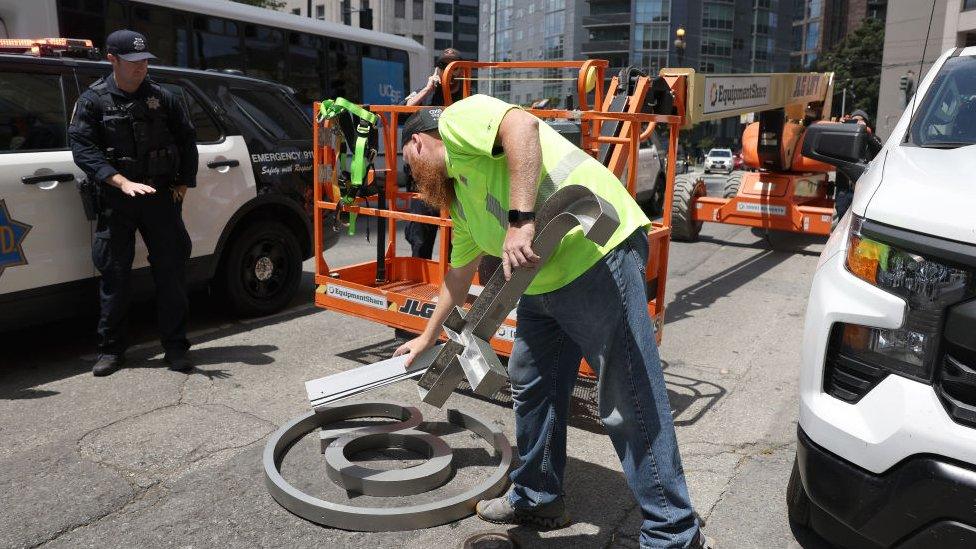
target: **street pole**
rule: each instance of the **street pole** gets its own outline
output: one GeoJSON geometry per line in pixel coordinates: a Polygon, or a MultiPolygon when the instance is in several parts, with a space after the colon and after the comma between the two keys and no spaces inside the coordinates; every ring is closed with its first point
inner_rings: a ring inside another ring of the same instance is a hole
{"type": "Polygon", "coordinates": [[[846,113],[846,103],[847,89],[846,84],[842,91],[843,92],[842,97],[841,116],[843,117],[846,113]]]}

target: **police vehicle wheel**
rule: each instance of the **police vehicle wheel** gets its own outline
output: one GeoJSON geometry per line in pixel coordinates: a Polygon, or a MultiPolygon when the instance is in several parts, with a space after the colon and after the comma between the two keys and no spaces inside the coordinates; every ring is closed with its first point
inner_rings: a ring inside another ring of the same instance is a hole
{"type": "Polygon", "coordinates": [[[260,221],[247,228],[231,243],[222,273],[224,291],[230,305],[241,316],[257,316],[270,314],[285,308],[295,295],[301,279],[302,265],[302,255],[296,236],[284,225],[275,221],[260,221]]]}
{"type": "Polygon", "coordinates": [[[696,241],[702,226],[702,222],[696,222],[693,218],[694,198],[704,195],[704,181],[692,175],[683,175],[675,178],[672,208],[672,240],[691,242],[696,241]]]}

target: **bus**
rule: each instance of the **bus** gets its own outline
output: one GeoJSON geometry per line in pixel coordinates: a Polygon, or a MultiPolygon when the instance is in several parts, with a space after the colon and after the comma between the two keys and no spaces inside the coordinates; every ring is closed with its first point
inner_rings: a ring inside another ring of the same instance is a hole
{"type": "Polygon", "coordinates": [[[282,83],[294,89],[298,101],[310,112],[313,101],[340,96],[363,104],[397,104],[412,89],[422,88],[428,72],[426,49],[412,39],[299,16],[225,0],[0,0],[0,38],[70,37],[90,39],[103,53],[105,37],[114,30],[128,28],[146,34],[150,51],[160,58],[158,64],[217,71],[239,71],[245,75],[282,83]]]}

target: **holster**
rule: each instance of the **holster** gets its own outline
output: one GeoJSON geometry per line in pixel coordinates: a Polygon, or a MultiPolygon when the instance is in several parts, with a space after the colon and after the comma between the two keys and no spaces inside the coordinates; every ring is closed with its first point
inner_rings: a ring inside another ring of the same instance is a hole
{"type": "Polygon", "coordinates": [[[86,219],[90,221],[96,220],[100,209],[100,202],[96,186],[87,177],[77,182],[77,186],[81,199],[86,219]]]}

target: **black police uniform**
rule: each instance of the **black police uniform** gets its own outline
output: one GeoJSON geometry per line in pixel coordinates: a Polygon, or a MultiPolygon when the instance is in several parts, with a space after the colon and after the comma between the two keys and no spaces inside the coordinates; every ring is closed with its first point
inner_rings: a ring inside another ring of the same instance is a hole
{"type": "Polygon", "coordinates": [[[98,187],[100,205],[92,260],[102,276],[100,287],[101,315],[98,327],[100,355],[122,357],[127,346],[125,334],[126,319],[131,297],[130,275],[134,254],[135,230],[139,231],[147,247],[157,294],[158,323],[162,344],[167,353],[184,354],[189,348],[186,332],[188,305],[185,270],[191,249],[191,242],[182,219],[181,204],[174,200],[171,188],[180,185],[194,188],[198,158],[195,130],[182,100],[147,78],[132,95],[118,88],[112,74],[97,81],[79,97],[70,124],[69,133],[74,161],[98,187]],[[149,185],[156,189],[155,193],[130,197],[105,181],[117,172],[134,182],[149,185]]]}

